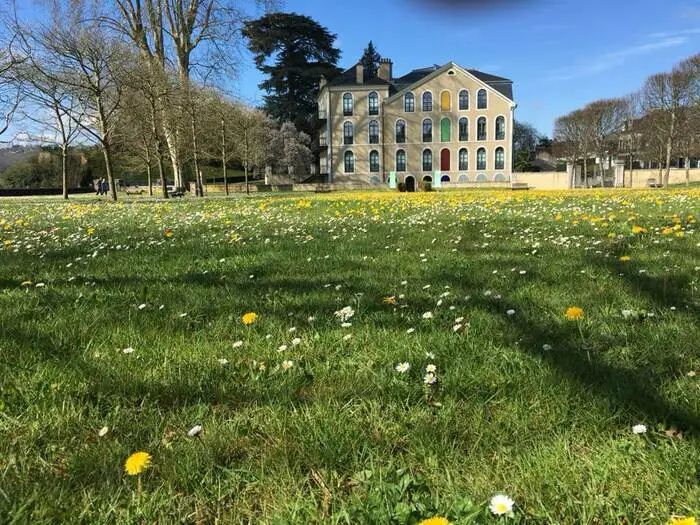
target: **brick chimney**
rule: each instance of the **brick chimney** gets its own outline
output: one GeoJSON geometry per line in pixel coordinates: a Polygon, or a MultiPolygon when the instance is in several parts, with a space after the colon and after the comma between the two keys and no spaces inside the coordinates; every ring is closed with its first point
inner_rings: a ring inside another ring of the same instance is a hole
{"type": "Polygon", "coordinates": [[[382,79],[388,82],[391,82],[393,77],[393,64],[390,59],[382,58],[379,63],[379,66],[377,76],[382,79]]]}
{"type": "Polygon", "coordinates": [[[364,66],[360,63],[359,62],[356,66],[356,83],[359,84],[363,84],[364,82],[364,66]]]}

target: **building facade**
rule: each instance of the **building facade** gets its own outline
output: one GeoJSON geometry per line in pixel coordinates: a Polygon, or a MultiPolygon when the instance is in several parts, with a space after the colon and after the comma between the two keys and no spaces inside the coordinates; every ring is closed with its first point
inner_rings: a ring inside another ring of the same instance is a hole
{"type": "Polygon", "coordinates": [[[391,61],[383,59],[376,75],[367,75],[360,63],[329,82],[322,81],[318,98],[320,129],[320,173],[327,176],[330,182],[340,182],[396,186],[403,183],[408,191],[414,191],[429,183],[435,188],[445,183],[470,182],[495,182],[512,180],[512,137],[514,104],[511,80],[474,70],[467,70],[453,63],[415,70],[399,78],[393,78],[391,61]]]}

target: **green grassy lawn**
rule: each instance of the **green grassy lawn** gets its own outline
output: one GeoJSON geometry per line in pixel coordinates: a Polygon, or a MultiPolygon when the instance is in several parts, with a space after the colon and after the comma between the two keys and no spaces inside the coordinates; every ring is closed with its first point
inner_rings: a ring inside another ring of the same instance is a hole
{"type": "Polygon", "coordinates": [[[700,517],[700,229],[700,191],[463,192],[423,194],[358,194],[112,203],[82,197],[74,202],[8,200],[0,204],[0,523],[286,523],[413,524],[437,514],[455,523],[665,523],[674,515],[700,517]],[[138,450],[151,454],[151,467],[134,477],[124,472],[125,459],[138,450]],[[511,516],[492,516],[488,501],[498,493],[515,500],[511,516]],[[583,308],[583,319],[569,321],[564,314],[571,305],[583,308]],[[246,327],[241,316],[255,311],[258,320],[246,327]],[[204,428],[197,438],[187,434],[196,423],[204,428]],[[353,316],[335,315],[348,306],[353,316]],[[641,423],[647,432],[632,432],[641,423]]]}

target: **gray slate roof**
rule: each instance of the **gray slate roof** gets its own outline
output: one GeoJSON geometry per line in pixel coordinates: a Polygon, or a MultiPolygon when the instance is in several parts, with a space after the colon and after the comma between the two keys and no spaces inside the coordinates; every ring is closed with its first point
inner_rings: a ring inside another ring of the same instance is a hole
{"type": "MultiPolygon", "coordinates": [[[[429,67],[416,69],[403,76],[394,79],[390,83],[376,76],[369,77],[365,77],[363,85],[389,86],[392,95],[419,81],[442,67],[438,65],[434,65],[429,67]]],[[[479,71],[474,69],[467,69],[468,72],[500,93],[505,96],[510,100],[513,100],[512,80],[506,78],[479,71]]],[[[356,81],[355,65],[336,77],[326,85],[330,86],[360,86],[356,81]]]]}

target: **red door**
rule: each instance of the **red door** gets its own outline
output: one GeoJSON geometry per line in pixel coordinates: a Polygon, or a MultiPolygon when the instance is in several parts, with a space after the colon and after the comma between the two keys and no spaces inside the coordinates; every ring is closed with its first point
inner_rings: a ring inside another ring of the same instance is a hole
{"type": "Polygon", "coordinates": [[[449,172],[450,170],[450,157],[451,157],[449,149],[443,149],[441,152],[441,161],[440,163],[442,172],[449,172]]]}

